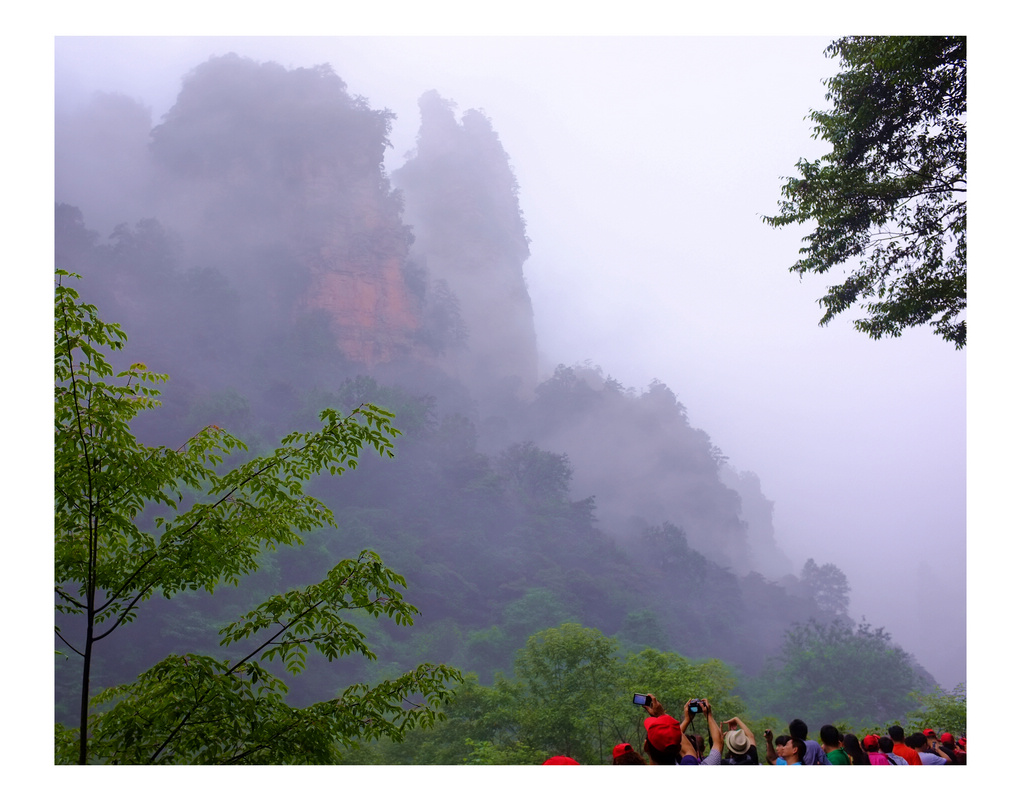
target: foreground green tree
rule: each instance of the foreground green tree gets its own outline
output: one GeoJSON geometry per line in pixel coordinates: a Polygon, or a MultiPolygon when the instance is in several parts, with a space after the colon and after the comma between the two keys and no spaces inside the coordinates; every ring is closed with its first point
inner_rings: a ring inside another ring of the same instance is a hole
{"type": "Polygon", "coordinates": [[[355,466],[363,447],[392,457],[392,414],[369,404],[344,417],[330,408],[321,413],[321,431],[289,434],[275,451],[221,472],[223,460],[247,449],[242,442],[215,426],[206,427],[178,449],[143,446],[131,435],[130,422],[139,412],[159,406],[157,385],[167,379],[137,363],[115,376],[107,356],[122,347],[126,338],[119,326],[104,323],[66,282],[72,275],[58,270],[55,294],[55,578],[57,639],[82,661],[79,727],[56,726],[57,763],[317,763],[334,761],[336,749],[359,738],[401,738],[409,728],[433,723],[459,672],[444,665],[422,665],[392,681],[348,687],[335,698],[299,709],[286,704],[287,685],[263,664],[276,659],[293,675],[303,671],[310,646],[331,661],[353,652],[374,659],[362,632],[345,617],[355,610],[409,626],[418,610],[402,598],[405,581],[369,550],[334,566],[321,583],[276,595],[220,630],[223,655],[170,655],[130,683],[91,694],[91,674],[95,652],[113,634],[131,635],[128,628],[156,592],[169,599],[183,590],[212,590],[256,570],[263,550],[302,543],[299,535],[334,523],[330,510],[304,492],[305,483],[322,471],[338,474],[355,466]]]}
{"type": "Polygon", "coordinates": [[[868,312],[853,325],[870,337],[899,336],[905,328],[929,323],[937,334],[961,349],[966,343],[966,55],[965,37],[850,37],[833,41],[825,52],[840,59],[841,72],[827,81],[830,109],[809,114],[815,125],[813,136],[832,144],[832,151],[817,161],[798,161],[799,176],[790,178],[783,187],[779,215],[764,218],[774,228],[811,221],[816,224],[791,272],[822,274],[842,265],[858,262],[842,283],[831,286],[819,302],[825,310],[821,325],[858,303],[868,312]]]}

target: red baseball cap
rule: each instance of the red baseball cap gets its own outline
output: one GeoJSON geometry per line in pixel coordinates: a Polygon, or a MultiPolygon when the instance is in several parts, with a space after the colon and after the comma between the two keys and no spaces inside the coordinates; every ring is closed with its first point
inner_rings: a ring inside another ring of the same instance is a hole
{"type": "Polygon", "coordinates": [[[868,749],[874,747],[878,748],[879,744],[879,737],[874,734],[869,734],[863,738],[862,742],[862,746],[868,749]]]}
{"type": "Polygon", "coordinates": [[[946,731],[940,738],[942,744],[953,745],[954,743],[954,738],[952,734],[946,731]]]}
{"type": "Polygon", "coordinates": [[[681,738],[680,723],[668,714],[658,716],[646,718],[644,722],[648,738],[652,746],[661,752],[672,745],[679,745],[681,738]]]}
{"type": "Polygon", "coordinates": [[[926,729],[923,731],[923,735],[927,737],[936,737],[936,733],[933,729],[929,728],[931,729],[926,729]]]}
{"type": "Polygon", "coordinates": [[[616,758],[628,751],[634,751],[630,743],[625,742],[614,746],[612,754],[613,758],[616,758]]]}
{"type": "Polygon", "coordinates": [[[569,757],[561,755],[554,756],[546,760],[542,765],[579,765],[580,763],[569,757]]]}

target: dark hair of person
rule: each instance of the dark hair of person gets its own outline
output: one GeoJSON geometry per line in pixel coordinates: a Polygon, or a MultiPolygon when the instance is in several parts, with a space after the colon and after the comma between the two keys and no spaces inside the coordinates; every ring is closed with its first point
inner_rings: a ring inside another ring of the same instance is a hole
{"type": "Polygon", "coordinates": [[[924,748],[926,747],[928,741],[924,734],[918,732],[908,735],[905,739],[905,744],[913,749],[924,748]]]}
{"type": "Polygon", "coordinates": [[[612,764],[617,765],[645,765],[647,764],[640,754],[630,749],[625,751],[619,756],[612,759],[612,764]]]}
{"type": "Polygon", "coordinates": [[[800,719],[794,719],[789,723],[788,730],[791,736],[798,739],[806,740],[808,735],[808,727],[806,723],[800,719]]]}
{"type": "Polygon", "coordinates": [[[662,751],[654,747],[646,737],[644,749],[649,756],[653,763],[661,765],[671,765],[676,764],[681,754],[681,749],[680,744],[672,744],[662,751]]]}
{"type": "Polygon", "coordinates": [[[881,736],[879,739],[879,746],[881,751],[886,754],[892,753],[894,744],[893,740],[887,736],[881,736]]]}
{"type": "Polygon", "coordinates": [[[797,750],[797,754],[798,756],[797,761],[803,764],[807,751],[807,744],[803,739],[796,737],[792,737],[791,740],[797,750]]]}
{"type": "Polygon", "coordinates": [[[843,743],[844,749],[850,758],[852,765],[872,765],[868,756],[861,747],[858,738],[853,734],[849,733],[844,735],[843,743]]]}
{"type": "Polygon", "coordinates": [[[783,734],[776,737],[774,741],[774,747],[776,746],[785,745],[788,741],[792,739],[791,736],[783,734]]]}
{"type": "Polygon", "coordinates": [[[898,725],[893,725],[888,728],[888,732],[892,740],[896,743],[905,741],[905,736],[903,728],[898,725]]]}
{"type": "Polygon", "coordinates": [[[837,747],[841,746],[842,740],[839,730],[831,724],[825,724],[820,729],[820,738],[823,744],[828,746],[837,747]]]}

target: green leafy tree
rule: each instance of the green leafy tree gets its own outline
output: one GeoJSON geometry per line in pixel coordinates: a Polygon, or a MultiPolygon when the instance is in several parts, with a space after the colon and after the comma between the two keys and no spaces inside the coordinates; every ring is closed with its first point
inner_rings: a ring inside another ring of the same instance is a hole
{"type": "Polygon", "coordinates": [[[908,717],[910,731],[921,731],[927,728],[932,728],[940,732],[951,732],[957,737],[966,736],[967,715],[966,688],[962,682],[949,692],[941,689],[918,697],[919,708],[908,717]]]}
{"type": "Polygon", "coordinates": [[[444,719],[433,727],[413,730],[401,743],[385,740],[374,742],[361,742],[343,754],[340,761],[347,764],[539,764],[549,755],[519,741],[518,711],[526,704],[524,686],[497,673],[492,686],[480,685],[477,674],[468,672],[454,694],[444,705],[444,719]]]}
{"type": "Polygon", "coordinates": [[[258,557],[267,549],[302,543],[299,535],[334,523],[330,509],[304,492],[305,483],[322,471],[338,474],[356,466],[362,448],[392,455],[392,413],[366,404],[344,418],[331,408],[321,413],[322,430],[287,435],[276,450],[221,473],[222,462],[246,450],[244,444],[215,425],[203,429],[179,449],[145,446],[136,440],[129,425],[138,412],[159,406],[157,385],[167,379],[137,363],[116,375],[107,357],[127,340],[119,326],[105,323],[66,281],[72,274],[58,270],[55,294],[55,578],[57,639],[81,660],[79,727],[56,726],[56,762],[177,763],[328,762],[338,747],[359,737],[401,737],[410,727],[433,722],[459,673],[444,665],[424,665],[374,687],[354,684],[332,699],[296,710],[285,703],[287,685],[264,665],[276,659],[293,675],[303,671],[310,646],[331,661],[352,653],[374,659],[362,632],[345,617],[355,612],[409,626],[418,610],[402,598],[405,581],[369,550],[335,565],[321,583],[277,594],[219,631],[224,655],[171,654],[133,681],[92,695],[92,671],[96,652],[115,633],[130,637],[130,625],[156,593],[168,599],[183,591],[212,590],[258,569],[258,557]]]}
{"type": "Polygon", "coordinates": [[[521,741],[549,755],[564,754],[586,762],[597,762],[602,749],[593,736],[600,706],[612,698],[615,688],[614,678],[619,668],[616,641],[595,629],[585,628],[576,623],[564,623],[560,627],[544,630],[531,636],[515,658],[515,675],[525,685],[527,700],[519,709],[519,737],[521,741]]]}
{"type": "Polygon", "coordinates": [[[861,302],[867,314],[853,325],[872,338],[900,335],[904,328],[929,323],[937,334],[961,349],[966,343],[966,52],[965,37],[851,36],[831,42],[826,54],[840,59],[841,71],[827,82],[831,110],[810,112],[815,125],[813,136],[832,145],[832,151],[816,161],[799,160],[799,176],[790,178],[783,187],[779,214],[764,220],[775,228],[814,220],[816,227],[807,237],[792,272],[822,274],[845,263],[859,262],[842,283],[829,287],[820,304],[825,310],[821,326],[854,305],[861,302]]]}
{"type": "Polygon", "coordinates": [[[497,471],[506,480],[510,492],[530,506],[553,506],[566,503],[572,475],[569,458],[564,454],[554,454],[541,449],[531,442],[513,444],[500,454],[497,460],[497,471]]]}
{"type": "Polygon", "coordinates": [[[817,565],[814,559],[809,558],[803,566],[800,578],[810,597],[821,612],[831,618],[845,616],[848,609],[850,589],[846,576],[838,567],[831,563],[817,565]]]}
{"type": "Polygon", "coordinates": [[[910,655],[892,642],[889,634],[881,628],[874,629],[864,621],[856,626],[837,620],[825,625],[815,621],[792,626],[787,632],[782,654],[753,682],[753,693],[765,714],[772,714],[786,720],[798,716],[814,725],[841,720],[853,721],[857,724],[873,724],[902,717],[913,707],[912,693],[922,688],[923,680],[915,668],[910,655]]]}

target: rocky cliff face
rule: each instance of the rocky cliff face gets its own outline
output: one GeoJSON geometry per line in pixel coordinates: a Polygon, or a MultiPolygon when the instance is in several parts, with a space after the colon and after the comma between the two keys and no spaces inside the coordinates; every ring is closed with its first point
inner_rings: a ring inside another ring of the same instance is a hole
{"type": "Polygon", "coordinates": [[[321,219],[320,225],[303,224],[291,235],[307,275],[307,284],[292,311],[295,316],[318,310],[326,313],[339,350],[353,362],[370,366],[409,356],[421,361],[431,361],[435,355],[423,341],[426,296],[412,292],[405,270],[411,238],[401,220],[399,202],[377,171],[353,182],[342,179],[328,162],[319,166],[320,174],[305,181],[300,204],[309,220],[321,219]]]}
{"type": "Polygon", "coordinates": [[[531,307],[521,268],[529,250],[508,158],[488,120],[478,111],[466,111],[460,124],[454,119],[453,106],[433,92],[423,96],[418,152],[396,175],[404,196],[392,189],[382,163],[393,116],[347,94],[345,83],[327,67],[291,70],[230,55],[203,63],[186,77],[176,104],[152,133],[152,150],[166,192],[161,215],[181,229],[203,259],[222,266],[244,285],[273,288],[269,301],[252,297],[252,304],[295,321],[308,314],[324,314],[339,350],[351,361],[368,366],[404,359],[440,364],[475,392],[532,392],[537,380],[537,357],[531,307]]]}
{"type": "Polygon", "coordinates": [[[417,153],[396,175],[404,195],[392,187],[382,164],[394,115],[348,94],[346,84],[327,66],[292,70],[230,54],[203,62],[184,77],[175,105],[150,132],[148,111],[127,98],[100,97],[61,128],[56,160],[61,168],[57,199],[80,207],[90,221],[115,207],[114,224],[153,217],[182,240],[181,268],[211,269],[225,276],[239,294],[240,312],[256,342],[279,336],[308,319],[325,322],[336,349],[351,362],[368,367],[407,360],[441,366],[478,394],[532,393],[538,377],[531,305],[521,269],[529,250],[508,158],[488,120],[475,110],[455,121],[453,105],[432,92],[421,98],[422,121],[417,153]]]}
{"type": "Polygon", "coordinates": [[[292,70],[231,55],[206,61],[186,77],[178,101],[152,135],[152,150],[166,188],[162,212],[192,243],[193,258],[215,263],[254,293],[270,288],[270,300],[253,298],[252,303],[293,322],[310,313],[324,314],[339,350],[351,361],[369,366],[405,357],[428,361],[435,356],[426,336],[429,293],[408,284],[406,267],[412,235],[402,219],[402,204],[383,171],[382,163],[393,114],[371,109],[363,99],[349,96],[344,82],[327,67],[292,70]]]}

